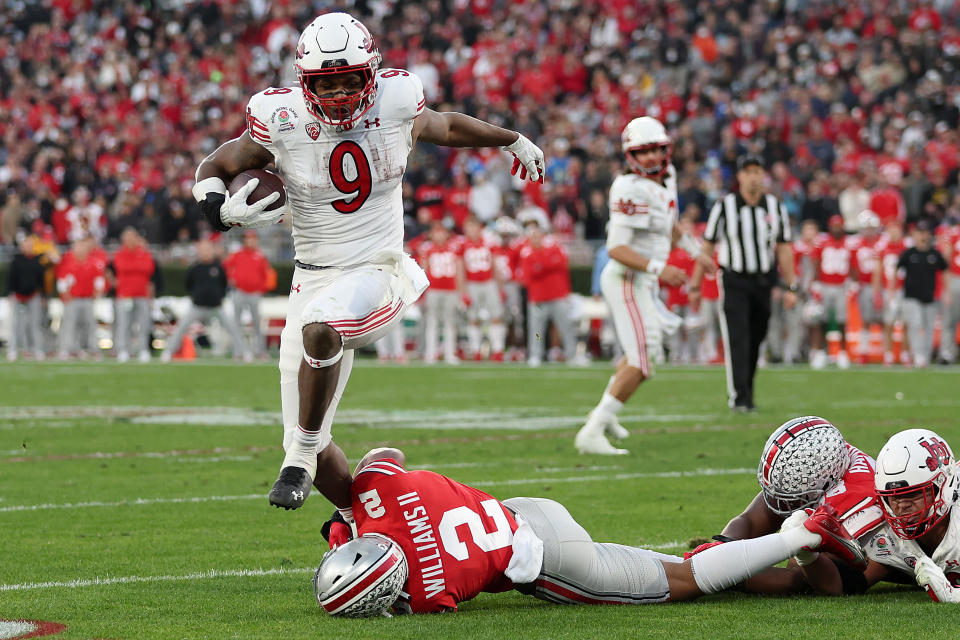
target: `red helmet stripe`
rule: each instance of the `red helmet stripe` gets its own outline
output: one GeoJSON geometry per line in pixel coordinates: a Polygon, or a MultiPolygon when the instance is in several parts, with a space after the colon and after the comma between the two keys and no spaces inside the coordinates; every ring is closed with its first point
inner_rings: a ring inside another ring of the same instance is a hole
{"type": "Polygon", "coordinates": [[[395,546],[389,552],[385,554],[374,568],[336,597],[322,603],[323,608],[329,613],[334,614],[350,604],[357,598],[365,594],[380,583],[386,574],[400,562],[402,557],[400,549],[395,546]]]}
{"type": "Polygon", "coordinates": [[[819,418],[811,420],[802,420],[797,424],[787,429],[778,437],[767,456],[764,462],[764,479],[769,481],[769,475],[774,463],[775,459],[782,449],[785,444],[808,428],[817,426],[830,425],[828,421],[819,418]]]}

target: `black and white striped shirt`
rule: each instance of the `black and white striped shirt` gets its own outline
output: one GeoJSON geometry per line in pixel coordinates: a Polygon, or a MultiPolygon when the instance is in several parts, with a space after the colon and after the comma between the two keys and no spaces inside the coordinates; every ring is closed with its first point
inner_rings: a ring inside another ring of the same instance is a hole
{"type": "Polygon", "coordinates": [[[777,243],[792,242],[791,226],[785,207],[772,195],[764,195],[756,206],[749,206],[739,193],[730,193],[716,202],[710,212],[703,240],[716,244],[718,249],[718,262],[723,269],[741,274],[766,274],[776,268],[775,250],[777,243]]]}

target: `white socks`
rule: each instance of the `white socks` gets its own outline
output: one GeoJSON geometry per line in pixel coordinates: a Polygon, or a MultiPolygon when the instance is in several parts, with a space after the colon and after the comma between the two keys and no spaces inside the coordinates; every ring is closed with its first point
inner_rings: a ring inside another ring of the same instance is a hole
{"type": "Polygon", "coordinates": [[[466,332],[468,343],[468,347],[471,354],[475,354],[480,351],[482,335],[481,328],[477,325],[468,324],[466,328],[466,332]]]}
{"type": "Polygon", "coordinates": [[[609,392],[605,392],[596,409],[599,412],[611,415],[616,416],[623,407],[623,403],[609,393],[609,392]]]}
{"type": "Polygon", "coordinates": [[[489,329],[489,337],[491,345],[491,349],[493,353],[503,353],[505,347],[505,343],[507,331],[505,324],[502,322],[491,322],[489,329]]]}
{"type": "Polygon", "coordinates": [[[317,449],[321,439],[321,431],[306,431],[299,424],[293,436],[293,440],[286,452],[282,467],[294,466],[304,468],[308,471],[312,480],[315,476],[317,467],[317,449]]]}
{"type": "Polygon", "coordinates": [[[734,541],[715,546],[694,556],[691,561],[691,567],[698,587],[705,594],[710,594],[725,590],[789,558],[804,547],[814,547],[820,544],[820,535],[812,533],[803,526],[754,539],[734,541]]]}

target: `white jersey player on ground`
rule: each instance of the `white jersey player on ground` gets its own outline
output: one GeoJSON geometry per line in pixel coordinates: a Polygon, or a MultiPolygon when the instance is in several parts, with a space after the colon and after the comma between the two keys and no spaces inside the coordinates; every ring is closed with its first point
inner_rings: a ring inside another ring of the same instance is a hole
{"type": "Polygon", "coordinates": [[[686,281],[686,272],[665,263],[674,243],[703,263],[702,267],[712,273],[715,268],[712,260],[701,257],[698,242],[688,234],[682,234],[677,225],[677,203],[676,172],[670,162],[672,144],[663,125],[651,116],[632,119],[621,133],[622,147],[629,171],[617,177],[611,185],[609,197],[610,220],[606,245],[611,259],[601,273],[601,291],[610,309],[617,338],[624,353],[600,400],[575,438],[575,446],[582,453],[616,455],[628,452],[610,445],[605,432],[619,439],[629,434],[617,421],[617,413],[642,382],[653,375],[653,363],[662,358],[662,332],[678,326],[679,318],[668,313],[659,298],[658,278],[668,285],[677,286],[686,281]],[[665,327],[663,320],[678,323],[672,327],[665,327]]]}
{"type": "Polygon", "coordinates": [[[409,153],[418,140],[451,147],[501,147],[515,155],[514,173],[534,181],[541,180],[543,152],[523,136],[458,113],[438,113],[426,108],[422,85],[416,75],[402,69],[379,69],[381,58],[372,36],[360,22],[343,12],[319,15],[301,34],[294,63],[300,86],[267,89],[249,99],[246,132],[221,146],[199,165],[193,192],[210,224],[223,231],[232,226],[254,228],[276,223],[285,211],[264,211],[278,196],[271,195],[248,206],[247,197],[257,185],[253,179],[235,194],[227,194],[225,184],[242,171],[274,163],[286,184],[297,261],[281,343],[280,363],[285,457],[269,499],[272,504],[289,509],[301,507],[312,484],[350,518],[350,470],[344,452],[331,441],[331,422],[351,371],[354,349],[373,343],[391,328],[427,286],[423,272],[403,251],[401,184],[409,153]]]}
{"type": "Polygon", "coordinates": [[[960,511],[952,512],[960,496],[960,473],[951,449],[945,440],[929,429],[909,429],[894,435],[881,450],[877,458],[875,486],[887,525],[862,543],[870,560],[882,564],[890,574],[904,573],[912,576],[934,601],[960,603],[960,511]]]}

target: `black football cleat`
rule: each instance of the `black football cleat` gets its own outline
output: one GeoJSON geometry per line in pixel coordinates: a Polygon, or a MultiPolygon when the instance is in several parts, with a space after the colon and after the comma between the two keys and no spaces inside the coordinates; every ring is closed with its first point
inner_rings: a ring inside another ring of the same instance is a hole
{"type": "Polygon", "coordinates": [[[270,504],[289,510],[301,507],[310,492],[312,481],[306,469],[294,466],[289,466],[283,468],[269,495],[270,504]]]}

